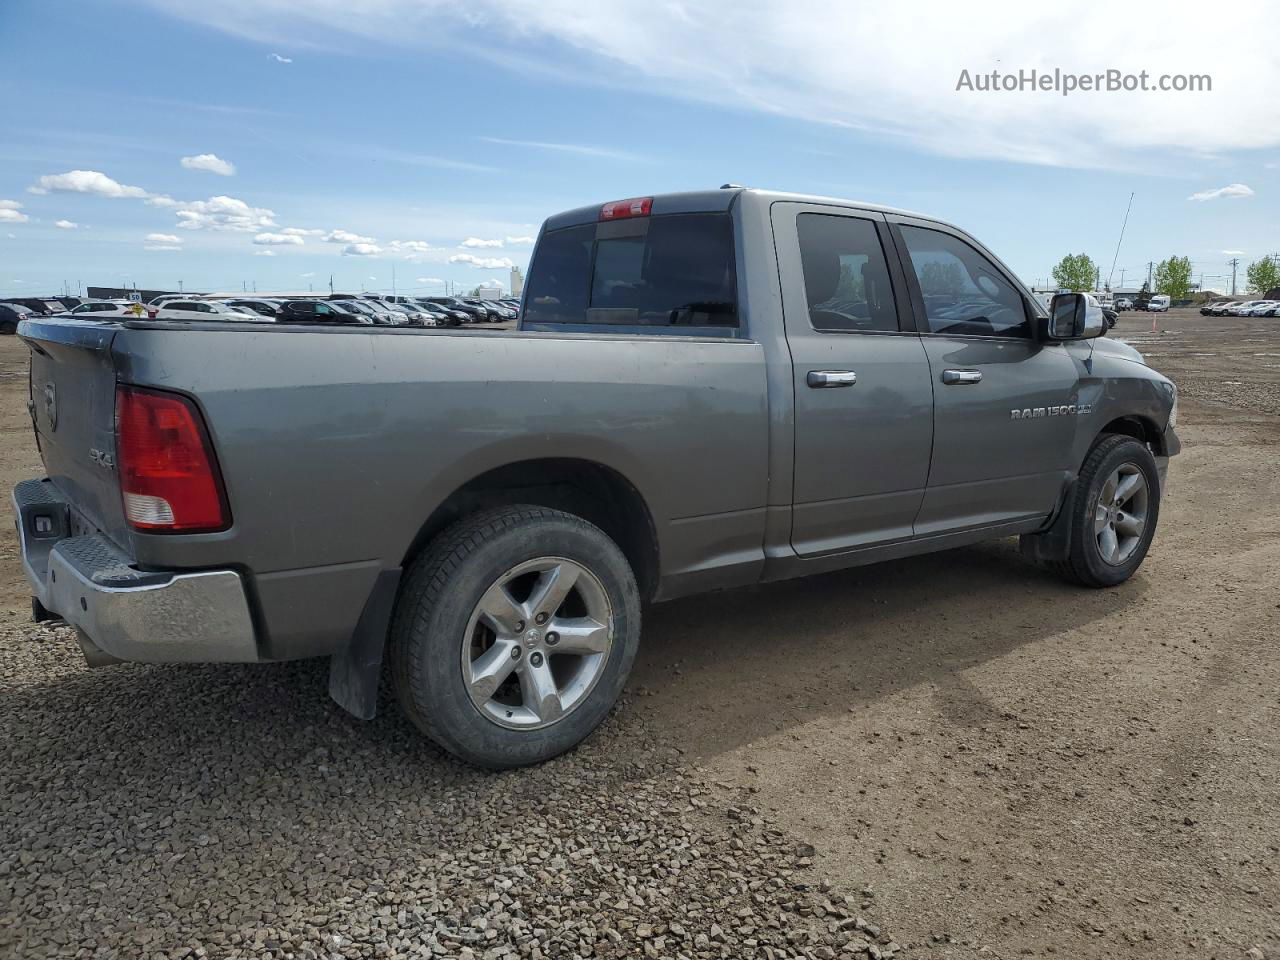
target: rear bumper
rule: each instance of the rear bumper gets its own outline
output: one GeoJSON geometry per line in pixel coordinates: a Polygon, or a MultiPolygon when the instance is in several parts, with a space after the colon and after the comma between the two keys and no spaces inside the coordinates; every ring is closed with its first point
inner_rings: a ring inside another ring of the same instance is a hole
{"type": "Polygon", "coordinates": [[[97,533],[72,535],[73,509],[47,479],[18,483],[12,495],[23,565],[36,597],[45,608],[77,628],[83,641],[114,659],[150,663],[177,662],[247,662],[260,660],[254,628],[241,574],[231,570],[186,572],[142,571],[107,538],[97,533]]]}

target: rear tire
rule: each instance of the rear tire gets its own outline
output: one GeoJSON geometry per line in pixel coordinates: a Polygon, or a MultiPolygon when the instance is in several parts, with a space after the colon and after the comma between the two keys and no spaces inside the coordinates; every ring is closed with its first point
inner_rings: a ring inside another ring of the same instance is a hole
{"type": "Polygon", "coordinates": [[[639,646],[641,600],[633,573],[619,547],[597,527],[571,514],[522,504],[483,511],[453,524],[426,548],[407,572],[394,613],[389,640],[392,676],[398,700],[412,723],[447,751],[474,765],[497,770],[542,762],[576,746],[603,721],[621,693],[639,646]]]}
{"type": "Polygon", "coordinates": [[[1154,458],[1146,445],[1131,437],[1120,435],[1107,435],[1098,440],[1088,454],[1079,474],[1072,496],[1070,545],[1067,558],[1053,565],[1056,572],[1074,582],[1091,587],[1111,587],[1128,580],[1145,559],[1157,526],[1161,494],[1159,475],[1154,458]]]}

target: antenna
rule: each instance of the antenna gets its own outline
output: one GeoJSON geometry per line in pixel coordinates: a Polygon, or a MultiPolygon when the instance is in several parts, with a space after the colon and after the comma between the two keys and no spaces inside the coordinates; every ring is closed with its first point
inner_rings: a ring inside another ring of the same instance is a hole
{"type": "Polygon", "coordinates": [[[1113,262],[1111,270],[1108,277],[1108,289],[1111,285],[1111,281],[1115,271],[1119,250],[1120,250],[1132,205],[1135,193],[1131,192],[1123,222],[1115,253],[1113,257],[1113,262]]]}

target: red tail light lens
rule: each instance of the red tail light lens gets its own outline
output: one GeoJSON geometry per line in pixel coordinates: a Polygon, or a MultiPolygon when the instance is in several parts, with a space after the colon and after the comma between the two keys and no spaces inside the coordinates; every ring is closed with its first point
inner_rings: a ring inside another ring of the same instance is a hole
{"type": "Polygon", "coordinates": [[[216,462],[199,413],[190,400],[180,395],[121,385],[116,392],[116,423],[118,463],[126,517],[134,528],[150,531],[207,532],[228,527],[230,518],[216,462]]]}
{"type": "Polygon", "coordinates": [[[599,220],[606,221],[638,216],[648,216],[651,210],[652,202],[652,197],[644,197],[617,201],[605,204],[601,209],[599,220]]]}

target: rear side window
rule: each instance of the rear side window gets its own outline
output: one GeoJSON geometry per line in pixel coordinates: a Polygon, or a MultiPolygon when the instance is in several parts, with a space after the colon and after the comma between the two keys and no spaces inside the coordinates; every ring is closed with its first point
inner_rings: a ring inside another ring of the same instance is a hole
{"type": "Polygon", "coordinates": [[[808,307],[812,326],[819,331],[897,331],[899,327],[885,255],[873,222],[855,217],[820,214],[802,214],[796,219],[808,307]]]}
{"type": "Polygon", "coordinates": [[[738,325],[732,221],[728,214],[676,214],[570,227],[544,234],[530,268],[525,301],[525,322],[539,324],[605,324],[626,326],[733,327],[738,325]]]}

